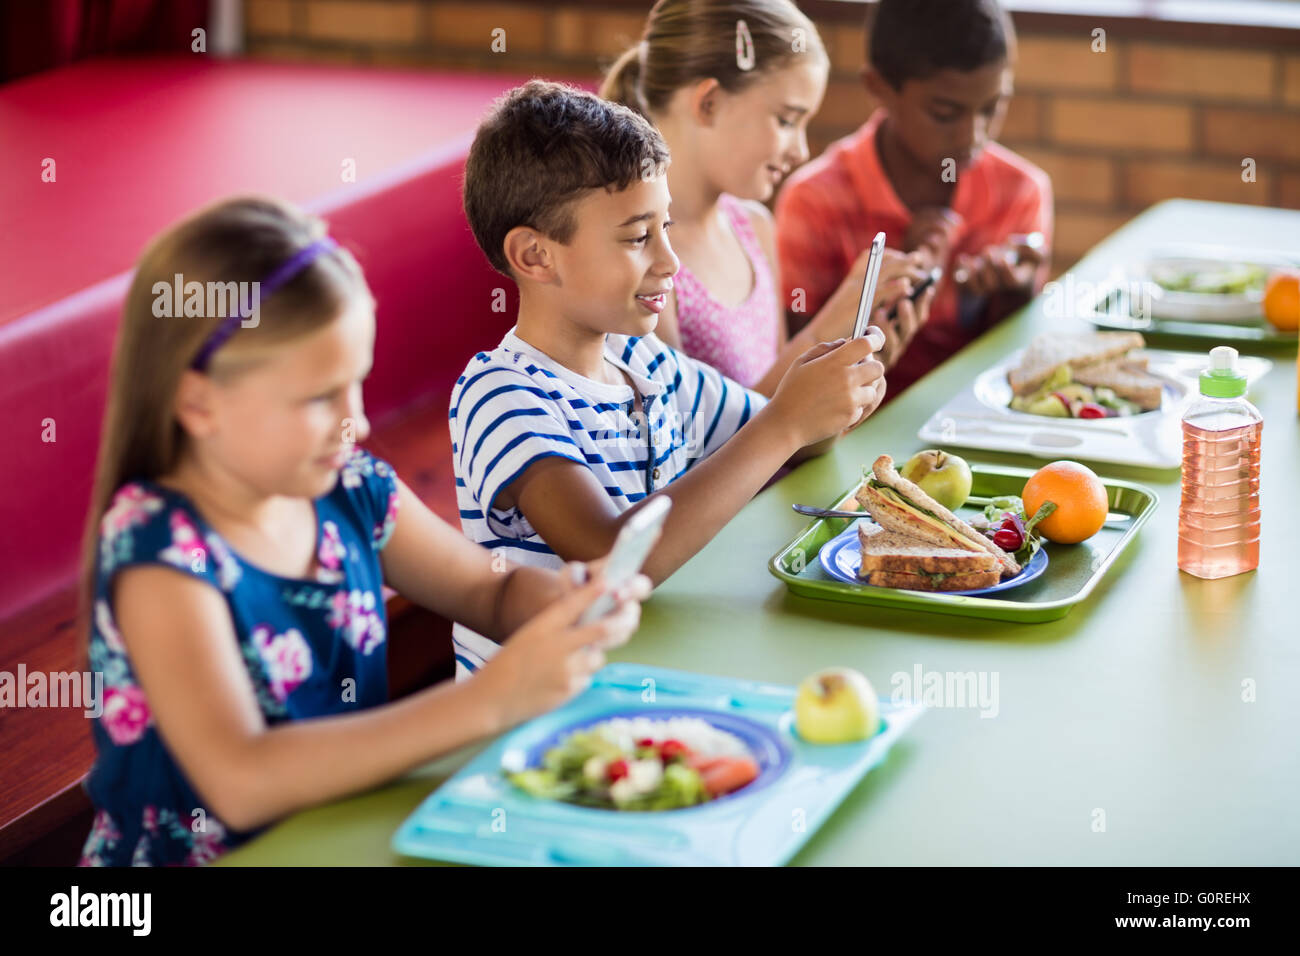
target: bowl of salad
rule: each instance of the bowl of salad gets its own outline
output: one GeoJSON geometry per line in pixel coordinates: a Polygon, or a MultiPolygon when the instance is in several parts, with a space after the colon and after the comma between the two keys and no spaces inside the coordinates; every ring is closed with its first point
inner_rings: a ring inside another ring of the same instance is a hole
{"type": "Polygon", "coordinates": [[[556,732],[503,759],[503,773],[514,786],[536,798],[560,801],[594,809],[636,812],[678,810],[706,805],[755,791],[778,777],[788,761],[788,749],[773,730],[747,719],[719,711],[656,708],[608,714],[556,732]]]}
{"type": "Polygon", "coordinates": [[[1233,322],[1254,321],[1260,318],[1264,291],[1272,265],[1264,262],[1237,260],[1226,255],[1194,254],[1189,250],[1181,253],[1174,251],[1154,255],[1147,260],[1142,271],[1151,291],[1151,313],[1155,318],[1172,320],[1233,322]]]}

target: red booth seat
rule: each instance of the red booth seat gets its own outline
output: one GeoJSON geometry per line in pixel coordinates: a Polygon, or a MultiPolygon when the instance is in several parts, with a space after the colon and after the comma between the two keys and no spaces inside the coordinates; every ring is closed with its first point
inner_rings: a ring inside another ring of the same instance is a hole
{"type": "Polygon", "coordinates": [[[0,526],[9,545],[0,552],[0,621],[67,585],[84,520],[107,381],[107,362],[130,269],[148,239],[173,221],[216,198],[249,191],[280,195],[328,218],[333,234],[359,257],[378,301],[378,332],[374,372],[366,387],[367,410],[378,425],[418,402],[444,397],[471,353],[500,339],[510,315],[490,311],[493,289],[511,284],[491,271],[472,241],[460,207],[459,176],[474,127],[491,100],[521,77],[471,77],[441,73],[346,70],[242,61],[221,62],[198,57],[92,60],[0,87],[0,211],[0,389],[3,495],[0,499],[0,526]],[[355,161],[356,182],[343,182],[344,162],[355,161]],[[42,181],[46,158],[54,161],[55,182],[42,181]],[[52,419],[55,441],[42,441],[52,419]]]}

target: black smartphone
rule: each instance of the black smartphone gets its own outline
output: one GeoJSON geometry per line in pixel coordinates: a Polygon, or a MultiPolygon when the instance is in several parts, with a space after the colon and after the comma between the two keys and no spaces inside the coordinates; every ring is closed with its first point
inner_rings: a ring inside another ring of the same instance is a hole
{"type": "MultiPolygon", "coordinates": [[[[937,283],[942,276],[943,272],[941,268],[936,266],[932,268],[923,280],[915,286],[908,298],[915,304],[928,288],[937,283]]],[[[891,309],[887,316],[887,320],[892,321],[897,320],[898,310],[897,302],[891,309]]]]}

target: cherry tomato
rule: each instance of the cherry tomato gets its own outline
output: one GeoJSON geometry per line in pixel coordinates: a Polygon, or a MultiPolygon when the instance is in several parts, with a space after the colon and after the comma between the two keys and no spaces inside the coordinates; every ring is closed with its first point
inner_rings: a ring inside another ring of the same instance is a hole
{"type": "Polygon", "coordinates": [[[628,775],[629,771],[629,765],[625,759],[618,759],[610,762],[607,768],[607,780],[612,783],[628,775]]]}
{"type": "Polygon", "coordinates": [[[1078,413],[1078,417],[1082,419],[1095,419],[1108,417],[1107,410],[1101,405],[1094,403],[1084,403],[1081,407],[1078,413]]]}
{"type": "Polygon", "coordinates": [[[652,748],[656,745],[652,738],[642,738],[637,741],[636,745],[641,748],[652,748]]]}
{"type": "Polygon", "coordinates": [[[684,759],[690,756],[691,750],[683,743],[674,739],[665,740],[660,746],[659,753],[661,760],[665,763],[680,757],[684,759]]]}
{"type": "Polygon", "coordinates": [[[1023,544],[1023,539],[1019,532],[1011,529],[1001,529],[993,537],[993,542],[1000,548],[1008,552],[1014,552],[1020,549],[1023,544]]]}

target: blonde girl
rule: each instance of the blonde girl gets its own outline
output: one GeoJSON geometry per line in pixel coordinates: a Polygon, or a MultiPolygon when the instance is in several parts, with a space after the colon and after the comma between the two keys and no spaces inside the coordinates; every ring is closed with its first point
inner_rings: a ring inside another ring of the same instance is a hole
{"type": "MultiPolygon", "coordinates": [[[[798,318],[799,302],[782,303],[772,217],[765,205],[784,176],[808,158],[806,126],[819,107],[826,89],[829,61],[815,26],[788,0],[659,0],[650,12],[641,41],[622,55],[607,74],[600,94],[638,110],[657,126],[673,154],[668,176],[673,222],[671,243],[682,263],[668,307],[659,315],[658,337],[769,397],[790,365],[813,344],[851,335],[866,262],[862,256],[833,298],[793,336],[788,333],[787,309],[798,318]]],[[[889,368],[928,314],[931,292],[913,305],[904,298],[920,275],[917,259],[890,252],[882,270],[872,323],[884,331],[886,346],[877,356],[889,368]],[[888,320],[881,306],[901,299],[896,320],[888,320]]]]}
{"type": "Polygon", "coordinates": [[[649,584],[641,579],[618,595],[617,610],[589,627],[574,623],[602,589],[599,568],[573,565],[564,574],[528,568],[493,570],[490,555],[432,514],[384,462],[356,447],[369,433],[360,390],[373,360],[374,302],[355,259],[326,235],[323,223],[273,199],[243,198],[220,202],[164,232],[144,252],[128,295],[115,353],[86,542],[84,593],[91,667],[104,675],[103,713],[92,726],[98,756],[86,785],[97,812],[81,861],[83,865],[194,864],[209,861],[287,813],[375,786],[455,748],[554,707],[584,688],[607,648],[628,640],[649,584]],[[509,641],[471,682],[445,683],[388,704],[384,582],[413,602],[509,641]],[[225,289],[227,308],[209,316],[190,290],[225,289]],[[182,276],[183,300],[169,293],[177,275],[182,276]]]}

